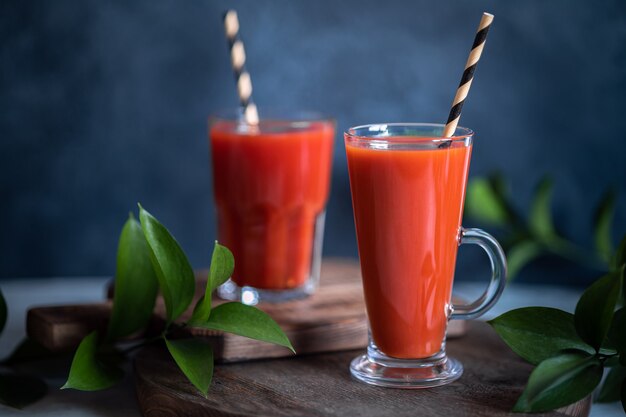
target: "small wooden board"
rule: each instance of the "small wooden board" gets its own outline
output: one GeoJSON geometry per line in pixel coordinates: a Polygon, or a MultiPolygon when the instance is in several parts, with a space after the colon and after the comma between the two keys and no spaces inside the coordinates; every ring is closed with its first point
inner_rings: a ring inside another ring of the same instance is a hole
{"type": "MultiPolygon", "coordinates": [[[[461,360],[466,370],[461,379],[450,385],[426,390],[404,390],[374,387],[352,380],[349,371],[349,362],[363,350],[242,363],[216,365],[211,390],[205,398],[187,381],[163,348],[155,346],[139,351],[134,364],[137,395],[143,416],[148,417],[187,416],[256,416],[261,417],[302,416],[313,417],[330,416],[397,417],[422,415],[432,417],[470,416],[474,417],[523,416],[509,412],[522,391],[532,367],[520,359],[504,344],[486,323],[472,322],[465,337],[448,342],[448,354],[461,360]]],[[[591,402],[589,398],[557,412],[545,413],[540,416],[588,416],[591,402]]]]}
{"type": "MultiPolygon", "coordinates": [[[[280,304],[262,303],[257,306],[275,319],[288,336],[298,354],[303,354],[347,350],[365,347],[367,343],[367,321],[358,262],[351,260],[326,259],[322,264],[320,287],[313,296],[280,304]]],[[[29,336],[51,350],[58,351],[75,349],[79,341],[94,329],[105,330],[112,304],[108,303],[74,306],[41,307],[32,309],[28,312],[27,327],[29,336]]],[[[227,333],[197,328],[191,328],[184,331],[208,338],[213,346],[216,359],[225,362],[292,356],[290,351],[282,347],[227,333]]],[[[148,332],[159,334],[165,315],[164,300],[159,299],[155,308],[155,314],[148,332]]],[[[467,323],[463,321],[450,321],[448,337],[460,336],[464,333],[467,323]]],[[[206,272],[198,272],[196,297],[190,306],[195,306],[196,299],[203,294],[206,283],[206,272]]],[[[191,309],[181,317],[180,322],[188,319],[191,313],[191,309]]],[[[214,298],[215,305],[225,301],[214,298]]]]}
{"type": "Polygon", "coordinates": [[[37,342],[49,350],[55,352],[67,352],[75,349],[83,338],[94,330],[98,330],[103,335],[106,331],[108,322],[111,312],[111,303],[101,303],[99,304],[65,305],[59,306],[36,307],[28,310],[27,315],[26,326],[28,337],[37,342]]]}

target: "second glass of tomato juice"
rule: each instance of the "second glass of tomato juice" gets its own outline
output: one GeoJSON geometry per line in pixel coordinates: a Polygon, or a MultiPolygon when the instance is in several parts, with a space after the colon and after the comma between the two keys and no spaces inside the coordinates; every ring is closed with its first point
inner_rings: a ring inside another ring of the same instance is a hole
{"type": "Polygon", "coordinates": [[[212,157],[214,192],[217,213],[218,241],[232,250],[235,260],[235,269],[232,278],[217,290],[220,297],[253,305],[261,301],[278,302],[304,297],[315,291],[319,278],[326,203],[328,198],[335,127],[334,121],[313,113],[284,112],[262,117],[258,125],[245,124],[235,112],[210,117],[209,132],[212,157]]]}
{"type": "Polygon", "coordinates": [[[354,359],[350,367],[352,375],[360,381],[375,385],[402,388],[426,388],[450,383],[461,376],[462,366],[457,360],[447,357],[445,349],[446,329],[449,318],[466,319],[478,317],[492,307],[502,292],[506,279],[506,261],[501,248],[494,238],[479,229],[463,229],[461,223],[464,197],[474,134],[471,130],[459,127],[452,137],[442,137],[444,126],[435,124],[406,123],[368,125],[351,128],[344,135],[347,156],[361,270],[370,331],[370,342],[366,354],[354,359]],[[458,246],[464,243],[477,244],[487,252],[492,266],[491,280],[487,291],[471,305],[451,305],[451,295],[458,246]]]}

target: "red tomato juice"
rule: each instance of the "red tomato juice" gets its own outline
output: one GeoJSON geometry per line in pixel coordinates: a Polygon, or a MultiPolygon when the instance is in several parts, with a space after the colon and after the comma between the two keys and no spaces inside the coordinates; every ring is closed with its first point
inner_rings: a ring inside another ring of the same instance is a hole
{"type": "Polygon", "coordinates": [[[305,284],[310,274],[316,218],[323,212],[328,196],[334,132],[334,124],[328,121],[310,122],[297,126],[288,122],[262,121],[257,131],[240,131],[235,121],[216,121],[211,125],[210,132],[213,166],[214,195],[217,209],[218,239],[234,253],[235,267],[232,278],[236,285],[275,290],[296,288],[305,284]]]}
{"type": "MultiPolygon", "coordinates": [[[[434,355],[441,349],[447,325],[465,190],[471,152],[471,146],[454,141],[449,148],[423,149],[373,149],[346,142],[346,147],[358,244],[365,296],[373,341],[384,354],[398,358],[424,358],[434,355]]],[[[433,138],[412,138],[402,137],[397,140],[429,140],[433,138]]],[[[395,138],[384,138],[386,142],[395,138]]]]}

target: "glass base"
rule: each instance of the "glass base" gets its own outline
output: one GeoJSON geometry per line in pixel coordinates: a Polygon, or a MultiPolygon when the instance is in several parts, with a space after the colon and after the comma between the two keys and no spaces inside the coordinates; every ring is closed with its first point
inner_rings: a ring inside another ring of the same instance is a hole
{"type": "Polygon", "coordinates": [[[394,388],[409,389],[431,388],[448,384],[460,378],[463,372],[463,365],[457,360],[446,356],[445,349],[429,358],[419,359],[399,359],[386,356],[371,344],[368,348],[368,353],[357,357],[351,362],[350,371],[353,377],[360,381],[371,385],[394,388]]]}
{"type": "Polygon", "coordinates": [[[247,305],[255,305],[260,302],[279,303],[307,297],[314,293],[316,285],[316,280],[308,280],[309,283],[292,289],[282,290],[275,290],[259,289],[254,287],[246,286],[241,287],[236,284],[231,279],[226,282],[217,289],[217,293],[220,298],[231,301],[238,301],[247,305]]]}
{"type": "Polygon", "coordinates": [[[325,219],[325,210],[317,215],[315,220],[314,239],[312,246],[310,271],[304,284],[298,287],[287,289],[274,290],[262,289],[250,286],[238,286],[231,278],[217,289],[217,293],[220,298],[231,301],[238,301],[244,304],[251,305],[255,305],[261,302],[278,303],[305,298],[313,294],[316,290],[319,284],[320,273],[321,269],[322,249],[325,219]]]}

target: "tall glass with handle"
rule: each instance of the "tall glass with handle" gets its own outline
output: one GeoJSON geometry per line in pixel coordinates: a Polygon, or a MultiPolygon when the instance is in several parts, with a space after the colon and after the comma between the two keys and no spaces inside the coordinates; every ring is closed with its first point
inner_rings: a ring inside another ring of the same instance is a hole
{"type": "Polygon", "coordinates": [[[370,332],[370,340],[367,353],[354,359],[350,367],[352,375],[359,380],[374,385],[404,388],[422,388],[443,385],[459,378],[463,370],[461,363],[445,354],[446,325],[450,319],[471,319],[482,315],[494,305],[503,291],[506,280],[506,260],[500,245],[492,236],[479,229],[465,229],[461,227],[463,207],[474,133],[469,129],[459,127],[452,138],[442,138],[443,124],[377,124],[351,128],[344,134],[359,253],[370,332]],[[492,272],[487,290],[478,300],[468,305],[451,305],[451,296],[458,247],[462,244],[476,244],[485,250],[490,259],[492,272]]]}

